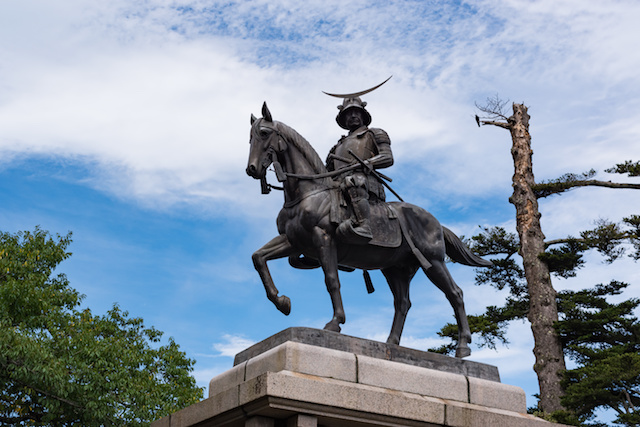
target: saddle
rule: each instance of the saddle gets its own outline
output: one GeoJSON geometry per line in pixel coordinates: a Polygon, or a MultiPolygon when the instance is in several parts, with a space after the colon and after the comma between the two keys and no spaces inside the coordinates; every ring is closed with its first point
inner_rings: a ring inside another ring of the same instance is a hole
{"type": "MultiPolygon", "coordinates": [[[[402,243],[402,227],[395,211],[387,202],[378,201],[370,204],[370,221],[373,237],[366,245],[370,245],[382,247],[393,248],[399,247],[402,243]]],[[[340,190],[337,187],[331,194],[331,207],[330,220],[335,224],[339,224],[346,220],[352,218],[351,208],[345,202],[340,190]]],[[[321,266],[316,259],[303,256],[291,256],[288,263],[293,267],[299,269],[314,269],[321,266]]],[[[373,293],[374,289],[367,271],[363,270],[366,285],[369,293],[373,293]]],[[[355,268],[339,265],[339,270],[350,272],[354,271],[355,268]]]]}
{"type": "MultiPolygon", "coordinates": [[[[393,248],[399,247],[402,242],[401,228],[394,210],[385,202],[377,200],[370,204],[370,222],[373,238],[366,244],[375,246],[393,248]]],[[[332,192],[331,222],[339,224],[346,220],[352,218],[351,207],[346,204],[340,192],[332,192]]],[[[346,243],[351,243],[346,235],[346,239],[337,236],[338,239],[346,243]]]]}

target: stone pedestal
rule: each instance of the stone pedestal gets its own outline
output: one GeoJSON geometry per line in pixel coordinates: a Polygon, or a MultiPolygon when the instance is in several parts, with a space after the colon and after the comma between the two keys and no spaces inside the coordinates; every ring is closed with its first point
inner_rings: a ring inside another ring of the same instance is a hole
{"type": "Polygon", "coordinates": [[[560,426],[526,414],[525,392],[517,387],[500,383],[497,367],[309,328],[290,328],[238,354],[233,368],[211,380],[209,398],[153,423],[152,427],[216,426],[233,427],[453,426],[462,427],[544,427],[560,426]]]}

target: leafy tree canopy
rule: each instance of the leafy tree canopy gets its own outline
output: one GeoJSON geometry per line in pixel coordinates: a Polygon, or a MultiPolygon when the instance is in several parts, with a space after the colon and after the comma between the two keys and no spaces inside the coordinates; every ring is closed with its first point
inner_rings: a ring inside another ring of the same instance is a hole
{"type": "Polygon", "coordinates": [[[152,327],[145,327],[142,319],[130,317],[116,305],[104,315],[95,315],[88,309],[79,309],[83,296],[70,287],[64,274],[53,274],[57,266],[72,254],[66,251],[71,241],[71,234],[53,237],[47,232],[37,228],[32,232],[7,233],[0,231],[0,425],[143,425],[202,399],[202,391],[189,374],[194,364],[171,338],[166,345],[160,345],[161,332],[152,327]]]}

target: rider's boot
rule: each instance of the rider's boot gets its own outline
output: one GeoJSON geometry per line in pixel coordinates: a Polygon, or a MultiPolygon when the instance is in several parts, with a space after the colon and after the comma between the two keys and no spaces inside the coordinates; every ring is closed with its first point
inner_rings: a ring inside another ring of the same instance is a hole
{"type": "Polygon", "coordinates": [[[354,217],[342,222],[337,229],[337,235],[344,241],[354,244],[367,244],[373,237],[370,224],[370,208],[368,199],[364,198],[356,200],[352,200],[352,205],[354,217]]]}
{"type": "Polygon", "coordinates": [[[372,232],[370,224],[370,209],[369,200],[364,198],[353,202],[353,206],[354,214],[356,221],[355,227],[352,229],[355,233],[365,239],[370,240],[373,238],[372,232]]]}

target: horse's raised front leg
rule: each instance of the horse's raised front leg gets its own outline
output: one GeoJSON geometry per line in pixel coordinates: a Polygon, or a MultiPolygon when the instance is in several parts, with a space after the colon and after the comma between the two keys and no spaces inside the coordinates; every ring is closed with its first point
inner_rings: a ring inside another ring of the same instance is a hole
{"type": "Polygon", "coordinates": [[[443,261],[432,261],[432,266],[426,273],[428,277],[438,288],[444,292],[454,310],[455,315],[458,327],[458,342],[456,350],[456,357],[461,358],[466,357],[470,355],[470,349],[468,345],[471,341],[471,334],[465,309],[463,299],[463,294],[461,290],[454,281],[443,261]]]}
{"type": "Polygon", "coordinates": [[[325,325],[324,329],[339,332],[341,331],[340,324],[344,324],[346,319],[343,306],[340,289],[340,284],[338,274],[337,249],[335,240],[323,229],[319,227],[315,227],[313,233],[313,242],[318,252],[319,256],[318,260],[320,263],[324,273],[326,286],[331,298],[333,309],[333,318],[325,325]]]}
{"type": "Polygon", "coordinates": [[[273,302],[277,309],[286,315],[289,315],[291,310],[291,301],[286,295],[278,296],[279,291],[275,286],[266,263],[269,260],[277,259],[287,257],[291,255],[295,252],[286,235],[283,234],[276,237],[255,252],[252,256],[253,263],[255,268],[259,274],[266,291],[268,299],[273,302]]]}

